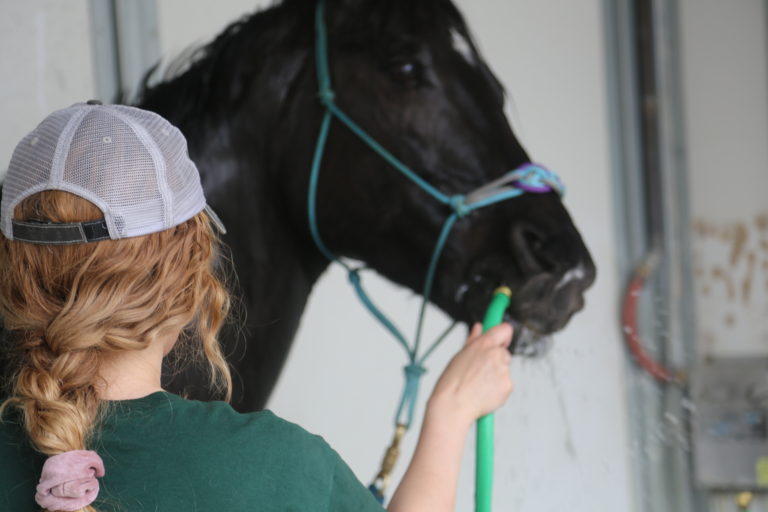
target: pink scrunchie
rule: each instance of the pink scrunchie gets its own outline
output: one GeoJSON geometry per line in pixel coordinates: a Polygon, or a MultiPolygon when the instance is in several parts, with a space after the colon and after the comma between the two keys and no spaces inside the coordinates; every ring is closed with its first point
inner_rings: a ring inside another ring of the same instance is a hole
{"type": "Polygon", "coordinates": [[[63,511],[76,511],[92,503],[98,495],[99,485],[97,478],[105,475],[103,461],[96,452],[84,450],[74,450],[49,457],[44,463],[40,480],[36,488],[35,501],[42,507],[50,510],[63,511]]]}

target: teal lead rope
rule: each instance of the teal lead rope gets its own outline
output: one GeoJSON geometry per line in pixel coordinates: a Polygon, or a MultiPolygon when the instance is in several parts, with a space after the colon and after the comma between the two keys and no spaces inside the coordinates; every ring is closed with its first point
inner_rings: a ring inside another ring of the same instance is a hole
{"type": "MultiPolygon", "coordinates": [[[[539,165],[527,163],[467,195],[446,195],[428,183],[383,147],[342,111],[335,103],[335,94],[332,88],[328,58],[326,27],[324,20],[324,0],[318,0],[316,7],[315,27],[316,33],[316,66],[318,85],[318,97],[325,111],[322,118],[312,161],[308,191],[308,217],[310,233],[318,249],[328,260],[338,263],[345,269],[358,297],[371,314],[382,324],[405,349],[409,362],[405,369],[405,385],[395,418],[396,429],[403,434],[412,423],[420,380],[425,371],[423,364],[426,359],[447,336],[456,324],[452,324],[428,349],[420,358],[419,351],[426,309],[429,302],[439,260],[452,228],[456,221],[478,209],[519,196],[526,192],[543,193],[554,191],[562,195],[565,188],[556,174],[539,165]],[[451,212],[443,224],[426,273],[413,347],[397,327],[373,302],[363,288],[359,273],[362,268],[354,268],[336,256],[323,242],[317,223],[317,189],[324,152],[333,117],[341,122],[375,152],[434,199],[450,208],[451,212]]],[[[383,486],[376,483],[388,480],[388,473],[382,476],[382,471],[371,486],[371,490],[378,499],[383,502],[383,486]]],[[[390,448],[391,454],[398,451],[398,435],[390,448]]]]}

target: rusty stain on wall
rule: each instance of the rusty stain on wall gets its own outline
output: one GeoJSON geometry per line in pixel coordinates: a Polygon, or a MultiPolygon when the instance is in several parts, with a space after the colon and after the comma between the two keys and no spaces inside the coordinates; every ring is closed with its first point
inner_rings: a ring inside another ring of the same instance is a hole
{"type": "Polygon", "coordinates": [[[742,296],[742,302],[747,303],[751,295],[751,290],[752,282],[754,277],[755,263],[756,257],[754,252],[750,251],[747,256],[748,266],[748,270],[742,282],[741,288],[742,296]]]}
{"type": "Polygon", "coordinates": [[[724,285],[727,292],[728,299],[732,300],[735,296],[735,288],[730,276],[730,273],[728,273],[721,267],[717,266],[712,268],[711,272],[711,276],[713,283],[719,280],[723,282],[724,285]]]}
{"type": "Polygon", "coordinates": [[[694,277],[698,294],[711,300],[723,299],[722,314],[719,321],[722,326],[732,328],[739,322],[739,312],[744,309],[758,306],[755,301],[768,303],[765,298],[768,294],[768,212],[761,212],[753,217],[742,221],[729,222],[715,221],[699,218],[693,220],[694,277]]]}
{"type": "Polygon", "coordinates": [[[768,232],[768,213],[763,213],[765,214],[760,214],[756,216],[755,223],[756,225],[761,231],[768,232]]]}

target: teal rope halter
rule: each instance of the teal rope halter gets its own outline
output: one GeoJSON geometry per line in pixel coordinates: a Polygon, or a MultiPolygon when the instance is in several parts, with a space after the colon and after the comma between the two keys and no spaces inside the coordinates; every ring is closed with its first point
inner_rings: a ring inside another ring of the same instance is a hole
{"type": "Polygon", "coordinates": [[[446,195],[423,179],[383,147],[340,109],[335,102],[335,94],[332,88],[328,58],[326,27],[324,19],[324,0],[317,0],[315,21],[316,39],[315,49],[319,99],[325,111],[323,115],[312,161],[308,193],[308,218],[311,235],[320,252],[329,260],[338,263],[347,271],[348,277],[360,300],[375,318],[384,326],[405,349],[410,363],[405,366],[405,385],[395,418],[395,424],[408,428],[412,422],[420,379],[425,371],[423,364],[426,359],[455,326],[455,322],[419,357],[419,351],[426,309],[430,297],[439,260],[450,233],[456,221],[474,211],[527,193],[546,193],[554,191],[562,196],[565,189],[558,176],[540,165],[527,163],[466,195],[446,195]],[[420,308],[413,347],[409,346],[407,339],[394,324],[373,302],[363,288],[359,274],[360,268],[353,268],[334,254],[322,240],[316,220],[318,179],[331,122],[334,117],[343,124],[383,159],[437,201],[449,207],[451,212],[445,221],[438,237],[425,277],[420,308]]]}

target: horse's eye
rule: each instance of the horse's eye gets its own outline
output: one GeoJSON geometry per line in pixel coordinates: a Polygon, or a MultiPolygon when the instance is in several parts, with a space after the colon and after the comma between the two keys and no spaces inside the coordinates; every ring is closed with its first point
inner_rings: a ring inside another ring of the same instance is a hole
{"type": "Polygon", "coordinates": [[[423,81],[423,66],[419,61],[411,59],[406,60],[396,60],[391,62],[389,68],[389,72],[393,79],[402,84],[411,87],[413,87],[421,85],[423,81]]]}

